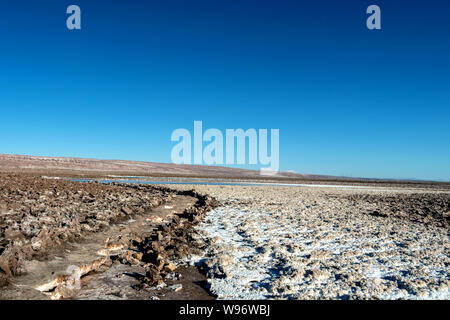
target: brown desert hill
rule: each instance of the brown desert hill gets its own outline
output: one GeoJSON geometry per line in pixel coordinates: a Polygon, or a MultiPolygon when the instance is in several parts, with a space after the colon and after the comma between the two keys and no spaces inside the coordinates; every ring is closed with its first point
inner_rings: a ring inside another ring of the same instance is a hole
{"type": "Polygon", "coordinates": [[[261,171],[227,167],[203,165],[191,165],[122,160],[108,160],[66,157],[56,157],[0,154],[0,173],[25,173],[42,175],[98,178],[110,175],[142,177],[175,177],[198,178],[234,179],[251,180],[266,180],[290,183],[323,183],[338,182],[343,184],[366,183],[405,185],[418,184],[422,186],[438,186],[446,189],[450,188],[450,183],[440,182],[408,180],[396,180],[340,177],[336,176],[308,174],[301,174],[293,172],[278,172],[274,174],[261,174],[261,171]]]}
{"type": "MultiPolygon", "coordinates": [[[[16,155],[0,154],[0,171],[5,172],[20,172],[43,173],[49,172],[57,174],[74,174],[78,175],[103,174],[131,175],[136,176],[168,176],[197,177],[227,177],[240,178],[265,177],[259,171],[216,166],[175,164],[137,161],[119,160],[107,160],[80,158],[16,155]]],[[[270,176],[277,178],[296,178],[298,179],[310,177],[305,175],[296,174],[289,172],[280,172],[270,176]]]]}

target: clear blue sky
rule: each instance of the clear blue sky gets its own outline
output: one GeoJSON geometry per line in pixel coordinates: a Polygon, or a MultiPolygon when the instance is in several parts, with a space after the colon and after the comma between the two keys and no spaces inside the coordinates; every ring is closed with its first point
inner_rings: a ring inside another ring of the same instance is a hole
{"type": "Polygon", "coordinates": [[[381,1],[377,0],[303,1],[226,0],[152,1],[99,0],[47,1],[1,0],[0,5],[0,153],[101,158],[170,162],[171,132],[178,127],[192,129],[194,120],[202,120],[205,128],[280,128],[280,169],[306,173],[388,178],[414,178],[450,180],[450,129],[450,3],[446,1],[381,1]],[[369,31],[365,25],[367,5],[378,4],[382,11],[382,31],[369,31]],[[80,5],[82,12],[82,31],[69,31],[66,27],[66,7],[71,4],[80,5]]]}

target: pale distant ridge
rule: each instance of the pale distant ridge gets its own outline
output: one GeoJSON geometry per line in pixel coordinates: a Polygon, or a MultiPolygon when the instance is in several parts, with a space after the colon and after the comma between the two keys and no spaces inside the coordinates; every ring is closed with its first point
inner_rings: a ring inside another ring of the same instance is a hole
{"type": "MultiPolygon", "coordinates": [[[[7,172],[52,171],[72,173],[74,172],[85,173],[123,174],[144,175],[149,176],[153,175],[162,176],[166,175],[171,176],[195,176],[228,177],[256,177],[261,176],[260,171],[216,166],[190,165],[136,161],[120,160],[109,160],[63,157],[32,156],[24,155],[16,155],[0,154],[0,171],[7,172]]],[[[282,178],[294,178],[301,179],[313,177],[312,175],[303,175],[290,172],[279,172],[270,176],[282,178]]]]}
{"type": "MultiPolygon", "coordinates": [[[[258,179],[281,180],[292,181],[301,180],[354,182],[392,182],[415,183],[424,183],[425,181],[407,179],[403,180],[399,179],[382,179],[362,178],[309,174],[300,174],[292,171],[282,172],[272,172],[265,170],[252,170],[217,166],[199,165],[191,165],[164,163],[123,160],[109,160],[82,158],[37,156],[20,155],[0,154],[0,172],[7,173],[28,173],[58,175],[97,176],[115,175],[120,176],[175,177],[195,177],[249,179],[258,179]]],[[[449,182],[437,182],[437,183],[449,185],[449,182]]]]}

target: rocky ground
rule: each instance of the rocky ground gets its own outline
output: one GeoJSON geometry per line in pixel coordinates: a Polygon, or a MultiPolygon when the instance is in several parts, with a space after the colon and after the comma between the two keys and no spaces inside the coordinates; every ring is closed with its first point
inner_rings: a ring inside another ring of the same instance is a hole
{"type": "Polygon", "coordinates": [[[119,184],[87,183],[25,175],[0,174],[0,299],[210,299],[214,297],[221,299],[449,299],[449,217],[450,191],[429,185],[424,189],[397,186],[369,187],[328,186],[186,185],[155,186],[139,184],[119,184]]]}
{"type": "MultiPolygon", "coordinates": [[[[318,188],[217,186],[195,186],[198,191],[213,195],[221,202],[222,206],[208,213],[205,219],[196,229],[195,242],[201,251],[187,260],[190,264],[200,266],[207,275],[211,292],[221,299],[439,299],[450,299],[449,259],[450,251],[448,222],[449,216],[450,194],[446,191],[414,190],[354,190],[318,188]]],[[[179,190],[190,186],[178,186],[179,190]]]]}
{"type": "MultiPolygon", "coordinates": [[[[165,188],[146,185],[133,185],[85,183],[23,175],[1,175],[0,180],[0,299],[78,298],[82,299],[139,298],[151,298],[157,296],[151,289],[167,287],[170,282],[177,286],[181,281],[175,262],[189,252],[188,234],[191,227],[201,221],[204,213],[217,205],[214,199],[189,190],[180,192],[165,188]],[[118,286],[113,280],[125,276],[128,280],[118,286]],[[103,280],[97,282],[99,274],[103,274],[103,280]],[[97,284],[92,291],[92,282],[97,284]],[[85,281],[89,277],[94,281],[85,281]]],[[[191,273],[190,278],[200,277],[191,273]]],[[[184,274],[190,274],[185,270],[179,270],[184,274]]],[[[174,287],[175,291],[181,291],[180,287],[174,287]]]]}

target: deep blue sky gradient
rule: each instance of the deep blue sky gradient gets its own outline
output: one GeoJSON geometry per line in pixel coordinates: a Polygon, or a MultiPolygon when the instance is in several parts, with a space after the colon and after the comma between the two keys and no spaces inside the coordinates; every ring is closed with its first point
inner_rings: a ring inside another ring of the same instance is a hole
{"type": "Polygon", "coordinates": [[[194,120],[202,120],[204,128],[280,128],[280,169],[306,173],[388,178],[413,178],[450,180],[450,129],[450,3],[446,1],[366,1],[362,0],[274,1],[227,0],[151,1],[99,0],[48,1],[1,0],[0,5],[0,153],[83,157],[170,162],[171,132],[178,127],[192,129],[194,120]],[[367,5],[378,4],[382,11],[382,31],[370,31],[365,27],[367,5]],[[66,27],[66,7],[71,4],[80,5],[82,12],[82,31],[69,31],[66,27]]]}

